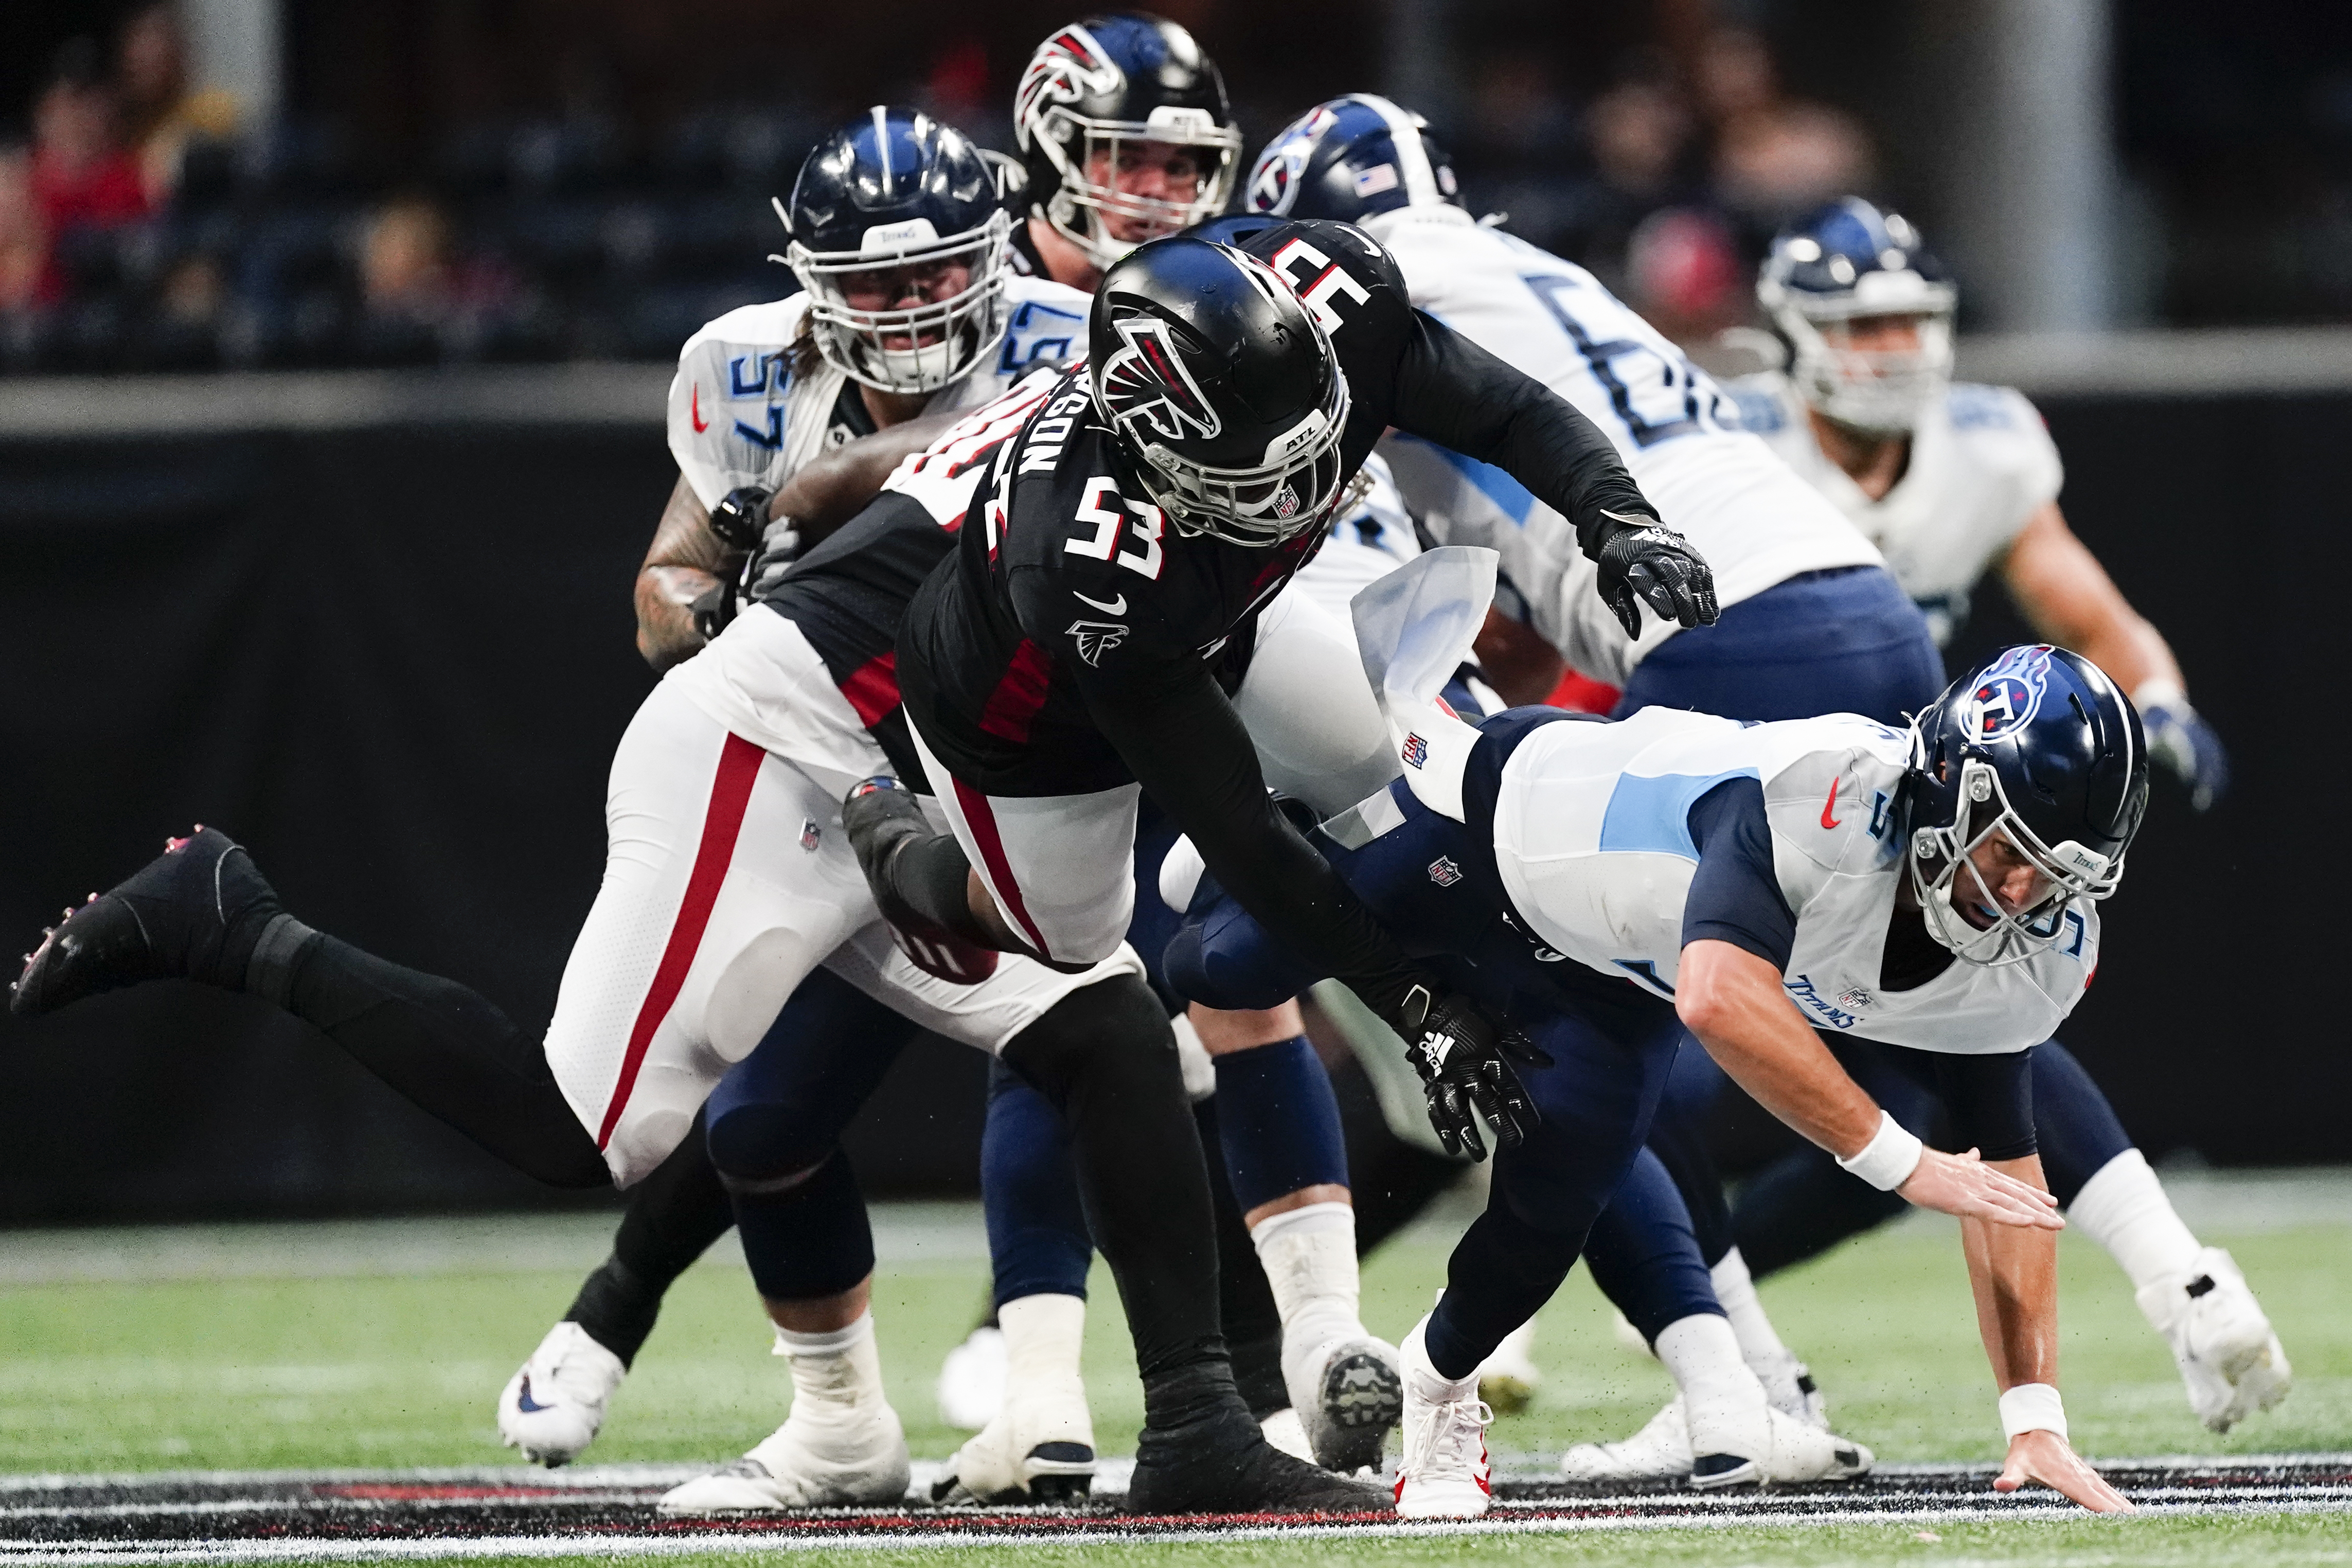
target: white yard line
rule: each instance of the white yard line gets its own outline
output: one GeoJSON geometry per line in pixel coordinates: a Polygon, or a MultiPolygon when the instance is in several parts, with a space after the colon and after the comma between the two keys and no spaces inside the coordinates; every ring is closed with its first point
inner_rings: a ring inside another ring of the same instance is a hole
{"type": "MultiPolygon", "coordinates": [[[[1033,1535],[953,1528],[915,1532],[788,1534],[779,1531],[713,1531],[686,1535],[525,1535],[401,1541],[289,1540],[191,1543],[165,1540],[97,1543],[87,1549],[42,1543],[0,1542],[0,1563],[57,1564],[443,1561],[494,1557],[673,1557],[711,1552],[762,1552],[991,1547],[1016,1550],[1045,1545],[1176,1545],[1252,1541],[1554,1534],[1734,1528],[1741,1525],[1923,1524],[1958,1522],[2063,1522],[2076,1512],[2046,1504],[1982,1503],[1762,1516],[1709,1515],[1643,1519],[1489,1520],[1133,1531],[1109,1528],[1033,1535]]],[[[2139,1510],[2146,1516],[2332,1514],[2352,1512],[2352,1495],[2255,1502],[2150,1502],[2139,1510]]]]}

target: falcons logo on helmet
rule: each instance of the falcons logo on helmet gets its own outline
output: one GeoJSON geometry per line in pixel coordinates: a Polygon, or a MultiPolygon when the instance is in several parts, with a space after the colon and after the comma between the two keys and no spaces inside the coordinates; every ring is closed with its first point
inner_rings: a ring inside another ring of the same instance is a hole
{"type": "Polygon", "coordinates": [[[1223,421],[1203,395],[1170,335],[1167,323],[1155,317],[1139,313],[1117,319],[1113,323],[1124,344],[1106,360],[1096,374],[1097,390],[1107,416],[1125,431],[1165,442],[1217,437],[1223,421]]]}
{"type": "Polygon", "coordinates": [[[1087,96],[1116,94],[1125,82],[1123,73],[1084,26],[1073,24],[1057,33],[1040,47],[1026,67],[1015,92],[1015,130],[1018,142],[1025,151],[1033,135],[1042,129],[1042,120],[1050,103],[1074,103],[1087,96]]]}

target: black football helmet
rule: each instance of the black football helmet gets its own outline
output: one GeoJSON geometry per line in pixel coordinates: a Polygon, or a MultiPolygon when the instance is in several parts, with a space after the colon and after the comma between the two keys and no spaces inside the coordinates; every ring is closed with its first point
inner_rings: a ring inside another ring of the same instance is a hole
{"type": "Polygon", "coordinates": [[[809,327],[821,357],[853,379],[892,394],[927,394],[947,386],[978,365],[1006,333],[1009,222],[997,168],[968,137],[914,109],[877,105],[820,142],[804,161],[787,207],[775,204],[792,238],[785,258],[809,294],[809,327]],[[919,286],[939,268],[965,268],[967,282],[943,300],[928,299],[919,286]],[[877,297],[887,297],[890,308],[875,308],[877,297]]]}
{"type": "Polygon", "coordinates": [[[2046,949],[2063,931],[2065,912],[2078,900],[2104,900],[2118,886],[2126,849],[2139,826],[2148,794],[2148,757],[2141,722],[2132,705],[2102,670],[2076,654],[2042,644],[2009,647],[1957,680],[1914,723],[1908,810],[1909,872],[1929,933],[1965,961],[1990,966],[2021,962],[2046,949]],[[1998,832],[2026,858],[2043,881],[2043,896],[2016,914],[2004,911],[1968,856],[1998,832]]]}
{"type": "Polygon", "coordinates": [[[1226,245],[1182,236],[1144,245],[1108,271],[1096,295],[1090,323],[1090,377],[1097,406],[1138,463],[1139,477],[1180,531],[1252,547],[1272,546],[1323,523],[1344,487],[1339,447],[1350,406],[1346,381],[1326,333],[1266,264],[1226,245]]]}
{"type": "Polygon", "coordinates": [[[1140,242],[1191,226],[1222,212],[1231,190],[1242,143],[1219,69],[1181,26],[1141,14],[1089,17],[1056,31],[1033,54],[1015,90],[1014,138],[1028,172],[1027,200],[1052,225],[1106,269],[1140,242]],[[1132,194],[1119,189],[1119,168],[1144,142],[1192,148],[1199,164],[1200,182],[1191,197],[1176,200],[1132,194]],[[1134,238],[1119,238],[1112,226],[1143,231],[1134,238]]]}
{"type": "Polygon", "coordinates": [[[1459,186],[1449,157],[1419,115],[1377,95],[1359,93],[1320,103],[1272,139],[1259,156],[1244,188],[1245,210],[1281,217],[1318,218],[1358,223],[1368,216],[1409,205],[1459,205],[1459,186]]]}

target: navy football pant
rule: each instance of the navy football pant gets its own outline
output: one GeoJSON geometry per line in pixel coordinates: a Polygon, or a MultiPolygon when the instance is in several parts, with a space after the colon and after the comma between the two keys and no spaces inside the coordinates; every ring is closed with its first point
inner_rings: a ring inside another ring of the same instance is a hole
{"type": "Polygon", "coordinates": [[[1882,567],[1853,567],[1800,574],[1725,609],[1715,626],[1677,632],[1643,658],[1630,677],[1612,717],[1623,718],[1647,706],[1663,706],[1758,721],[1775,721],[1852,711],[1896,728],[1937,698],[1945,684],[1941,660],[1921,613],[1882,567]]]}
{"type": "MultiPolygon", "coordinates": [[[[1682,1034],[1671,1009],[1661,1004],[1655,1011],[1630,1012],[1601,1024],[1559,1013],[1544,1021],[1522,1020],[1554,1065],[1519,1071],[1542,1119],[1519,1147],[1496,1152],[1487,1206],[1457,1244],[1448,1264],[1448,1286],[1423,1336],[1433,1366],[1444,1377],[1464,1377],[1553,1296],[1584,1247],[1590,1231],[1635,1165],[1682,1034]]],[[[1610,1261],[1637,1270],[1644,1260],[1674,1259],[1673,1239],[1642,1235],[1630,1225],[1610,1261]]],[[[1621,1274],[1618,1286],[1634,1304],[1675,1296],[1672,1285],[1648,1293],[1634,1288],[1621,1274]]]]}

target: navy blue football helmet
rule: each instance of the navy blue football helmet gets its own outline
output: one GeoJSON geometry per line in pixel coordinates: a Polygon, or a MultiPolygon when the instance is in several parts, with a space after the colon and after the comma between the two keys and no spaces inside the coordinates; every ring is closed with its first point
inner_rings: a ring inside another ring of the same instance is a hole
{"type": "Polygon", "coordinates": [[[2148,794],[2148,752],[2138,713],[2111,679],[2089,660],[2045,644],[2008,647],[1953,683],[1914,723],[1908,814],[1910,878],[1930,934],[1965,961],[1990,966],[2021,962],[2047,949],[2064,930],[2064,914],[2076,902],[2110,897],[2120,880],[2127,847],[2139,826],[2148,794]],[[2041,896],[2015,913],[2004,910],[1969,856],[1998,833],[2025,858],[2041,879],[2041,896]]]}
{"type": "Polygon", "coordinates": [[[853,379],[887,393],[932,393],[964,376],[993,349],[1006,331],[1009,219],[996,168],[967,136],[912,108],[877,106],[821,141],[803,162],[787,206],[775,205],[792,237],[785,258],[809,294],[809,326],[820,356],[853,379]]]}
{"type": "Polygon", "coordinates": [[[1088,17],[1057,31],[1036,48],[1016,87],[1013,117],[1014,138],[1028,172],[1027,198],[1031,206],[1103,268],[1141,243],[1193,226],[1223,210],[1242,146],[1220,71],[1186,29],[1171,22],[1138,13],[1088,17]],[[1144,142],[1191,150],[1198,179],[1187,195],[1156,197],[1121,189],[1122,165],[1132,167],[1144,142]]]}
{"type": "Polygon", "coordinates": [[[1244,205],[1249,212],[1284,217],[1330,219],[1350,222],[1407,205],[1459,205],[1459,188],[1449,156],[1428,132],[1425,120],[1384,98],[1359,93],[1320,103],[1272,139],[1259,156],[1245,184],[1244,205]]]}
{"type": "Polygon", "coordinates": [[[1759,301],[1792,350],[1791,376],[1806,401],[1828,418],[1867,434],[1901,435],[1916,427],[1919,416],[1948,379],[1952,362],[1952,323],[1958,295],[1949,276],[1905,218],[1852,196],[1827,205],[1776,238],[1757,283],[1759,301]],[[1919,346],[1907,350],[1860,349],[1832,341],[1845,322],[1883,316],[1916,318],[1919,346]]]}
{"type": "Polygon", "coordinates": [[[1096,402],[1136,463],[1138,477],[1179,530],[1250,547],[1270,547],[1323,523],[1342,489],[1340,443],[1350,406],[1348,387],[1328,338],[1286,284],[1264,262],[1227,245],[1181,236],[1142,246],[1107,272],[1097,293],[1090,321],[1090,376],[1096,402]]]}

